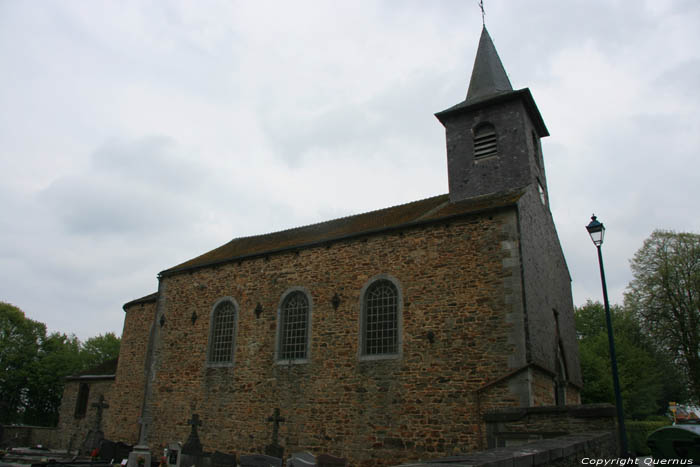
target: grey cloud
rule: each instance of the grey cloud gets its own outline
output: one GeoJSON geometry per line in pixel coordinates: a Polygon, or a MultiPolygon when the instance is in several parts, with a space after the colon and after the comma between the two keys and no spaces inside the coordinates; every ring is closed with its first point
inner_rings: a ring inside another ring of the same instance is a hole
{"type": "Polygon", "coordinates": [[[48,205],[69,233],[90,234],[140,234],[172,229],[196,216],[196,203],[190,197],[203,177],[200,169],[180,156],[173,141],[159,137],[150,137],[135,141],[110,141],[93,153],[91,165],[86,171],[57,179],[46,189],[39,193],[38,200],[48,205]]]}

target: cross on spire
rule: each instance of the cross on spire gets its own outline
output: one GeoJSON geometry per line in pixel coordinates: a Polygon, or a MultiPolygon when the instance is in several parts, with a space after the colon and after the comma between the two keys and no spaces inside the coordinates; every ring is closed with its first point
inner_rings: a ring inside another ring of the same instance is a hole
{"type": "Polygon", "coordinates": [[[482,26],[485,26],[485,12],[483,2],[483,0],[479,0],[479,6],[481,11],[482,21],[482,26]]]}
{"type": "Polygon", "coordinates": [[[272,439],[272,444],[276,446],[278,444],[279,426],[280,422],[286,422],[285,418],[280,417],[280,409],[275,407],[273,415],[274,416],[268,417],[267,422],[274,422],[273,428],[272,439]]]}

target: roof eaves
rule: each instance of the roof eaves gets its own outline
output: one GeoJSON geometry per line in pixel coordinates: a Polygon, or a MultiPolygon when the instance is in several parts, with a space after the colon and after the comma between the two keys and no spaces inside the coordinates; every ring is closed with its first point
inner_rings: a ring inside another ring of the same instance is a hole
{"type": "Polygon", "coordinates": [[[113,374],[108,375],[80,375],[68,376],[64,379],[67,381],[84,381],[88,380],[90,381],[115,379],[116,376],[113,374]]]}
{"type": "Polygon", "coordinates": [[[158,292],[153,293],[145,296],[128,302],[124,304],[122,308],[126,312],[127,308],[137,304],[150,303],[157,302],[158,292]]]}
{"type": "Polygon", "coordinates": [[[529,88],[524,88],[519,90],[502,92],[485,97],[480,99],[463,101],[449,108],[434,114],[439,121],[444,124],[445,118],[468,111],[474,111],[495,104],[508,101],[520,97],[523,101],[527,110],[532,118],[535,125],[541,137],[545,137],[550,135],[529,88]]]}
{"type": "MultiPolygon", "coordinates": [[[[170,268],[159,273],[160,277],[172,276],[207,268],[215,267],[234,262],[263,257],[284,252],[299,250],[360,237],[393,231],[450,220],[516,205],[525,190],[516,190],[510,194],[514,197],[507,202],[472,210],[435,217],[429,217],[431,213],[438,211],[452,203],[442,203],[437,207],[423,214],[414,220],[390,226],[356,232],[349,234],[326,238],[325,239],[247,254],[235,256],[190,266],[170,268]]],[[[480,198],[488,198],[493,195],[488,195],[480,198]]],[[[475,201],[474,198],[466,201],[475,201]]]]}

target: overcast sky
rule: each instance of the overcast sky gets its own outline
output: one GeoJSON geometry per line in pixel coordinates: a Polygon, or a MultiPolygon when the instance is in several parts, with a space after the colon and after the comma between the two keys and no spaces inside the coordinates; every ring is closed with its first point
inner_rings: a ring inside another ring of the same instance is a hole
{"type": "MultiPolygon", "coordinates": [[[[238,237],[259,234],[394,205],[448,192],[444,130],[433,114],[464,100],[482,24],[477,0],[228,1],[40,1],[0,0],[0,300],[12,303],[53,331],[73,333],[82,339],[111,331],[121,335],[124,303],[157,290],[157,273],[238,237]]],[[[619,304],[631,276],[628,261],[655,228],[700,232],[697,189],[700,179],[700,1],[522,0],[486,0],[486,24],[515,89],[530,87],[551,135],[542,142],[552,210],[569,266],[575,303],[602,299],[596,254],[585,228],[593,211],[608,228],[603,248],[611,301],[619,304]]]]}

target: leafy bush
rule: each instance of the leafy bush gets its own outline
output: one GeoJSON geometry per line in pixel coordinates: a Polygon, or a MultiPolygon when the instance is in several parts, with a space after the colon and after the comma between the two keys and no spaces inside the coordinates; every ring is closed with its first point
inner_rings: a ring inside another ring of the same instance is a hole
{"type": "Polygon", "coordinates": [[[658,421],[638,421],[626,420],[625,422],[628,438],[628,442],[630,451],[639,455],[650,455],[651,453],[646,443],[648,436],[656,430],[665,426],[671,425],[670,420],[658,421]]]}

